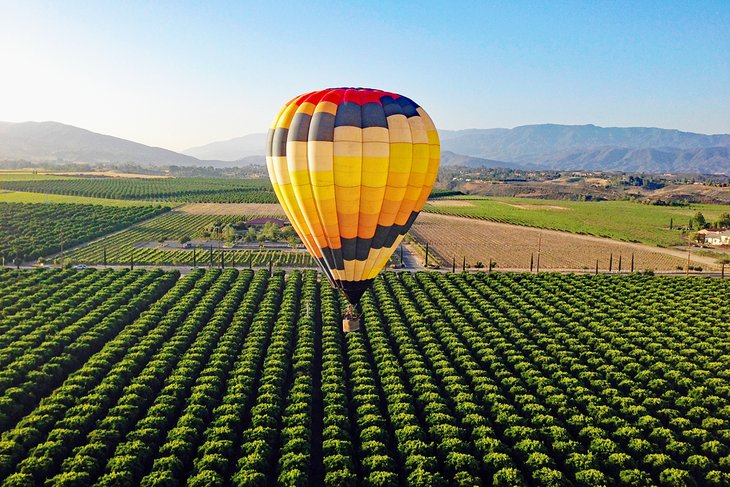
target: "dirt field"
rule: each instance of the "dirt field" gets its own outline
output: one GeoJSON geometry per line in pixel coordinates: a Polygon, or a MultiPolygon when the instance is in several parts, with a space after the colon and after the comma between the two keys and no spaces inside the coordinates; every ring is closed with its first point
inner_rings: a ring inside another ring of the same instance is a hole
{"type": "Polygon", "coordinates": [[[115,171],[94,171],[90,172],[82,171],[73,171],[69,172],[53,172],[43,173],[58,176],[85,176],[108,177],[118,178],[139,179],[163,179],[172,178],[172,176],[164,175],[154,175],[130,173],[115,171]]]}
{"type": "MultiPolygon", "coordinates": [[[[635,271],[650,269],[660,271],[674,271],[685,266],[687,261],[685,252],[617,241],[608,239],[478,220],[441,215],[421,213],[411,230],[411,235],[420,243],[428,242],[431,250],[444,266],[450,267],[454,257],[459,268],[465,256],[468,265],[473,266],[479,260],[486,266],[491,258],[499,269],[529,270],[531,257],[537,266],[538,244],[540,248],[540,268],[558,270],[594,270],[598,259],[599,270],[608,270],[610,260],[614,271],[618,270],[620,258],[622,271],[629,271],[633,254],[635,271]]],[[[692,255],[691,266],[702,266],[704,270],[720,270],[714,258],[692,255]]]]}
{"type": "Polygon", "coordinates": [[[550,205],[528,204],[507,204],[509,206],[522,209],[535,210],[568,210],[570,209],[562,206],[550,205]]]}
{"type": "Polygon", "coordinates": [[[463,200],[443,199],[434,199],[427,202],[435,206],[454,207],[471,207],[475,206],[474,203],[467,201],[463,200]]]}
{"type": "Polygon", "coordinates": [[[182,206],[175,211],[191,214],[216,215],[258,215],[277,216],[275,215],[285,216],[283,210],[279,204],[247,203],[195,203],[182,206]]]}

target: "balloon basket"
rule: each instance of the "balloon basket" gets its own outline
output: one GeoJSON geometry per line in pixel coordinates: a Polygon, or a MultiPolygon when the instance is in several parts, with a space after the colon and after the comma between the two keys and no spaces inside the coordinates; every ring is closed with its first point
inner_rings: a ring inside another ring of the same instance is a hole
{"type": "Polygon", "coordinates": [[[343,332],[351,332],[358,331],[360,327],[360,322],[359,318],[352,318],[348,319],[343,319],[342,323],[343,325],[343,332]]]}

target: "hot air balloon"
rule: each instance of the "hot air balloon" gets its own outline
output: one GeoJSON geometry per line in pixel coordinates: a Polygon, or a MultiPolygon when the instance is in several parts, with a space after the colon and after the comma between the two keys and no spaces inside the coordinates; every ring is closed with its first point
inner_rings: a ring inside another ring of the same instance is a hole
{"type": "Polygon", "coordinates": [[[440,157],[439,137],[432,120],[422,108],[407,97],[381,90],[360,88],[332,88],[300,95],[286,104],[276,117],[269,132],[267,144],[267,168],[275,193],[293,227],[332,285],[343,293],[351,305],[351,328],[358,328],[353,308],[388,261],[424,206],[436,179],[440,157]]]}

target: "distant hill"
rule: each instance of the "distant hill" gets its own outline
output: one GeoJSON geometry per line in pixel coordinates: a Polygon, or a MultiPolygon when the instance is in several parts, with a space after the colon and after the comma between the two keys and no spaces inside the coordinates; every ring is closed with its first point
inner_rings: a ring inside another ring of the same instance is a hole
{"type": "Polygon", "coordinates": [[[474,129],[455,131],[441,131],[442,150],[536,168],[553,169],[580,169],[661,172],[718,173],[730,174],[730,134],[708,135],[667,129],[634,127],[626,128],[607,128],[590,125],[571,126],[567,125],[544,124],[523,126],[510,129],[474,129]]]}
{"type": "Polygon", "coordinates": [[[255,133],[224,141],[215,142],[201,146],[192,148],[182,151],[184,154],[201,159],[212,159],[224,161],[237,161],[252,156],[261,156],[265,155],[266,133],[255,133]]]}
{"type": "Polygon", "coordinates": [[[116,137],[100,134],[76,127],[56,122],[28,122],[18,123],[0,122],[0,160],[25,160],[33,162],[63,161],[69,162],[116,163],[130,162],[154,165],[214,165],[215,161],[202,161],[196,158],[158,147],[152,147],[116,137]]]}
{"type": "Polygon", "coordinates": [[[450,151],[442,150],[441,153],[441,165],[446,167],[451,166],[457,166],[473,168],[504,168],[508,167],[513,169],[522,168],[515,164],[506,162],[459,154],[450,151]]]}
{"type": "MultiPolygon", "coordinates": [[[[546,124],[522,126],[511,129],[474,129],[454,131],[440,130],[443,166],[498,167],[569,170],[573,169],[632,172],[730,174],[730,134],[710,135],[655,128],[605,128],[592,125],[577,126],[546,124]]],[[[18,123],[0,122],[0,161],[7,160],[125,163],[129,162],[154,165],[209,166],[241,166],[264,163],[266,134],[258,133],[187,149],[183,154],[122,139],[55,122],[30,122],[18,123]]]]}

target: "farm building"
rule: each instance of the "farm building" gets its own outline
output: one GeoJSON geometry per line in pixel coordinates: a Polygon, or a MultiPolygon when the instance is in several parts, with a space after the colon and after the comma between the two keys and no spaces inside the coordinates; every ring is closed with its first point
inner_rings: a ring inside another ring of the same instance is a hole
{"type": "Polygon", "coordinates": [[[716,231],[712,231],[705,233],[704,240],[705,244],[716,245],[730,245],[730,230],[720,230],[716,231]]]}
{"type": "Polygon", "coordinates": [[[245,223],[249,226],[262,226],[267,223],[274,223],[277,227],[281,228],[288,225],[287,221],[275,218],[263,217],[261,218],[255,218],[245,223]]]}

